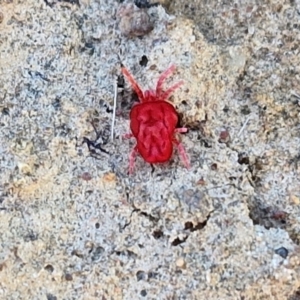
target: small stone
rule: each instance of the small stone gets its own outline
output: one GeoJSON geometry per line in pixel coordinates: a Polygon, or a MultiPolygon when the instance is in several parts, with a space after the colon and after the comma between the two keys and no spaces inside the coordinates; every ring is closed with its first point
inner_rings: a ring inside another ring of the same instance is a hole
{"type": "Polygon", "coordinates": [[[72,281],[73,279],[72,275],[68,273],[66,274],[65,275],[65,280],[68,281],[72,281]]]}
{"type": "Polygon", "coordinates": [[[283,258],[286,259],[288,255],[288,251],[285,247],[281,247],[277,249],[276,248],[275,253],[279,255],[283,258]]]}
{"type": "Polygon", "coordinates": [[[291,195],[290,198],[291,202],[296,205],[299,205],[300,203],[299,197],[295,196],[296,195],[291,195]]]}
{"type": "Polygon", "coordinates": [[[219,142],[222,143],[228,143],[230,140],[230,135],[228,131],[226,130],[222,130],[224,131],[221,131],[219,138],[219,142]]]}
{"type": "Polygon", "coordinates": [[[152,31],[154,27],[147,12],[143,9],[139,9],[130,4],[126,5],[122,5],[119,9],[117,15],[120,17],[119,28],[123,35],[130,37],[139,37],[145,35],[151,31],[152,31]]]}
{"type": "Polygon", "coordinates": [[[92,177],[90,173],[86,172],[85,172],[80,176],[81,178],[82,179],[86,181],[88,181],[92,179],[92,177]]]}
{"type": "Polygon", "coordinates": [[[103,247],[99,246],[95,248],[94,247],[91,257],[92,261],[98,261],[101,257],[105,251],[105,249],[103,247]]]}
{"type": "Polygon", "coordinates": [[[29,165],[25,163],[19,162],[18,164],[18,168],[21,173],[27,175],[33,174],[32,173],[32,169],[29,165]]]}
{"type": "Polygon", "coordinates": [[[116,174],[111,172],[104,174],[103,179],[104,181],[109,183],[117,181],[116,180],[116,174]]]}
{"type": "Polygon", "coordinates": [[[202,176],[202,178],[198,180],[196,184],[198,185],[202,185],[202,186],[206,184],[205,180],[203,178],[202,176]]]}
{"type": "Polygon", "coordinates": [[[244,105],[243,107],[242,105],[241,112],[243,115],[248,115],[252,112],[251,111],[248,105],[244,105]]]}
{"type": "Polygon", "coordinates": [[[184,259],[182,258],[178,258],[176,262],[176,266],[179,268],[184,269],[186,267],[186,263],[184,259]]]}

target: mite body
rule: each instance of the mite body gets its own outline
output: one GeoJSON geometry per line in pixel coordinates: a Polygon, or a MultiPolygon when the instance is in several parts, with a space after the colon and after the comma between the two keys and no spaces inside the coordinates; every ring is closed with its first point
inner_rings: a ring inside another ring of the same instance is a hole
{"type": "Polygon", "coordinates": [[[177,83],[163,92],[162,86],[165,79],[175,70],[175,66],[173,65],[162,73],[157,83],[156,90],[148,90],[143,92],[132,76],[125,67],[121,70],[130,83],[139,98],[140,102],[132,107],[130,114],[130,122],[131,134],[126,135],[127,138],[135,137],[137,142],[130,155],[129,172],[133,172],[135,158],[138,152],[142,156],[144,160],[150,163],[162,163],[166,162],[171,158],[173,151],[173,143],[177,146],[181,158],[185,166],[189,169],[189,161],[183,146],[176,138],[174,134],[187,132],[187,128],[176,128],[178,121],[178,115],[173,105],[167,101],[174,91],[183,84],[183,80],[177,83]]]}

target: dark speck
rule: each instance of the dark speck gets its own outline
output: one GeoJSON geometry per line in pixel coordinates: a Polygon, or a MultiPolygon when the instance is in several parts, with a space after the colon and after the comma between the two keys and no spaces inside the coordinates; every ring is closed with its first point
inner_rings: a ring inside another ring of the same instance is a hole
{"type": "Polygon", "coordinates": [[[49,293],[46,294],[47,300],[57,300],[57,297],[49,293]]]}
{"type": "Polygon", "coordinates": [[[147,66],[148,60],[147,56],[143,55],[139,63],[140,63],[141,66],[147,66]]]}
{"type": "Polygon", "coordinates": [[[223,110],[226,114],[229,110],[229,108],[226,104],[223,109],[223,110]]]}
{"type": "Polygon", "coordinates": [[[68,273],[66,274],[65,275],[65,280],[68,281],[72,281],[73,279],[72,275],[68,273]]]}
{"type": "Polygon", "coordinates": [[[37,240],[38,238],[38,234],[31,231],[24,237],[24,241],[26,242],[30,242],[30,241],[32,242],[37,240]]]}
{"type": "Polygon", "coordinates": [[[141,294],[141,296],[145,297],[147,294],[146,290],[142,290],[140,294],[141,294]]]}
{"type": "Polygon", "coordinates": [[[157,272],[151,271],[149,272],[148,273],[148,278],[151,279],[152,278],[157,279],[159,275],[157,272]]]}
{"type": "Polygon", "coordinates": [[[207,148],[212,148],[212,146],[210,142],[203,139],[201,141],[204,147],[207,148]]]}
{"type": "Polygon", "coordinates": [[[146,279],[146,273],[143,271],[140,270],[136,273],[137,281],[144,280],[146,279]]]}
{"type": "Polygon", "coordinates": [[[251,88],[247,87],[244,89],[245,96],[246,95],[248,97],[250,97],[252,92],[251,88]]]}
{"type": "Polygon", "coordinates": [[[2,114],[5,115],[9,115],[9,108],[5,107],[2,109],[2,114]]]}
{"type": "Polygon", "coordinates": [[[249,157],[242,154],[239,154],[238,157],[238,163],[242,165],[242,164],[247,165],[251,164],[250,163],[249,157]]]}
{"type": "Polygon", "coordinates": [[[89,42],[86,42],[83,48],[84,49],[80,49],[83,51],[88,51],[86,52],[90,55],[93,55],[95,51],[95,49],[93,43],[89,42]]]}
{"type": "Polygon", "coordinates": [[[88,48],[92,49],[94,46],[93,47],[93,43],[90,42],[86,42],[85,45],[86,48],[88,48]]]}
{"type": "Polygon", "coordinates": [[[93,252],[92,257],[92,261],[96,261],[100,259],[100,258],[104,252],[104,248],[100,246],[98,246],[93,252]]]}
{"type": "Polygon", "coordinates": [[[82,253],[81,253],[77,250],[73,250],[71,254],[77,256],[79,258],[83,258],[84,257],[82,253]]]}
{"type": "Polygon", "coordinates": [[[70,3],[71,4],[75,4],[79,6],[79,0],[59,0],[62,2],[70,3]]]}
{"type": "Polygon", "coordinates": [[[149,1],[147,0],[135,0],[134,3],[138,8],[150,8],[152,6],[156,6],[159,4],[157,3],[149,3],[149,1]]]}
{"type": "Polygon", "coordinates": [[[211,166],[211,170],[215,171],[216,169],[217,171],[218,167],[216,163],[213,163],[211,166]]]}
{"type": "Polygon", "coordinates": [[[193,229],[193,223],[189,221],[185,223],[185,225],[184,229],[187,230],[193,229]]]}
{"type": "Polygon", "coordinates": [[[279,255],[283,258],[286,259],[288,255],[288,251],[285,247],[281,247],[277,249],[276,248],[275,253],[279,255]]]}
{"type": "Polygon", "coordinates": [[[175,238],[171,244],[173,246],[177,246],[185,242],[187,238],[188,237],[186,237],[181,240],[181,239],[177,237],[178,238],[175,238]]]}
{"type": "Polygon", "coordinates": [[[206,225],[207,224],[207,220],[209,219],[209,215],[207,218],[208,219],[204,221],[205,222],[200,222],[196,224],[194,228],[191,229],[192,233],[194,231],[203,229],[206,225]]]}
{"type": "Polygon", "coordinates": [[[122,76],[118,76],[117,81],[117,87],[120,88],[124,88],[124,77],[122,76]]]}
{"type": "Polygon", "coordinates": [[[163,232],[160,230],[155,230],[153,233],[153,237],[156,239],[158,239],[162,237],[163,236],[163,232]]]}
{"type": "Polygon", "coordinates": [[[243,115],[248,115],[252,112],[251,111],[248,105],[244,105],[243,107],[242,105],[241,112],[243,115]]]}
{"type": "Polygon", "coordinates": [[[49,264],[45,266],[44,269],[48,271],[50,273],[52,273],[54,271],[54,267],[51,265],[49,264]]]}
{"type": "Polygon", "coordinates": [[[56,97],[54,102],[52,103],[53,107],[57,110],[60,109],[61,105],[60,100],[60,98],[56,97]]]}
{"type": "Polygon", "coordinates": [[[181,103],[182,105],[187,106],[187,103],[184,99],[181,103]]]}

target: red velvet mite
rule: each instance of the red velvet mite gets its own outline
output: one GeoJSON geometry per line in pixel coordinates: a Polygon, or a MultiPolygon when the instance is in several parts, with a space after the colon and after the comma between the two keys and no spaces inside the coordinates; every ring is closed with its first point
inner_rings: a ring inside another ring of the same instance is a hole
{"type": "Polygon", "coordinates": [[[189,168],[189,161],[183,146],[176,138],[174,134],[187,132],[187,128],[176,128],[178,121],[178,115],[173,105],[167,101],[173,92],[183,84],[183,81],[176,83],[165,91],[162,88],[163,83],[167,77],[173,73],[175,66],[171,65],[168,69],[161,74],[157,83],[156,90],[147,90],[143,92],[127,69],[123,67],[122,72],[129,82],[139,98],[140,103],[134,105],[131,110],[130,115],[130,123],[131,133],[124,136],[128,138],[135,137],[137,142],[130,155],[129,168],[129,173],[133,172],[135,158],[138,152],[143,157],[146,162],[153,163],[162,163],[166,162],[171,158],[173,151],[173,143],[177,146],[181,158],[186,168],[189,168]]]}

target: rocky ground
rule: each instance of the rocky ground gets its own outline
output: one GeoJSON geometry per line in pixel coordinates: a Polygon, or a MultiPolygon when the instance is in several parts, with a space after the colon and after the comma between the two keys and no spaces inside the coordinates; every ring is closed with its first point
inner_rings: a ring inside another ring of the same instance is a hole
{"type": "Polygon", "coordinates": [[[115,1],[93,0],[1,0],[0,5],[0,169],[0,299],[283,299],[300,300],[300,225],[299,150],[300,74],[300,1],[199,1],[134,1],[115,1]],[[176,150],[169,163],[151,166],[138,156],[133,175],[128,175],[129,153],[136,142],[122,139],[123,135],[129,132],[129,112],[136,98],[130,86],[120,73],[121,65],[126,66],[144,89],[154,88],[159,75],[173,63],[177,65],[176,73],[166,81],[166,87],[182,79],[185,85],[170,98],[180,115],[180,125],[189,128],[189,132],[178,136],[186,149],[191,162],[189,171],[184,167],[176,150]],[[117,96],[116,119],[112,140],[111,129],[115,92],[117,96]]]}

